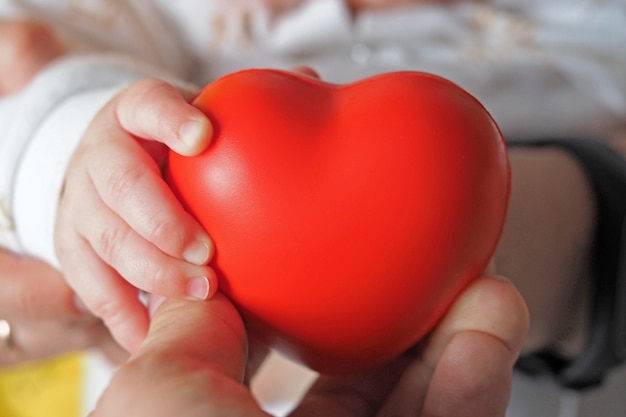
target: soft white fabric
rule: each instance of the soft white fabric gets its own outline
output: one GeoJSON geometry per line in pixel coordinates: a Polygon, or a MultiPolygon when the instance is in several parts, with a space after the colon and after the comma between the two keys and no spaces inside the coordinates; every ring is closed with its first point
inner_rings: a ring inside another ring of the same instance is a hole
{"type": "Polygon", "coordinates": [[[626,119],[626,7],[623,0],[588,1],[584,0],[498,0],[450,5],[403,6],[383,11],[364,12],[354,16],[341,0],[311,0],[291,10],[276,11],[257,1],[231,0],[0,0],[0,18],[33,17],[48,22],[79,56],[46,70],[26,91],[0,101],[0,245],[52,260],[51,231],[54,201],[69,156],[93,114],[104,100],[102,90],[115,90],[138,78],[158,74],[202,85],[226,73],[246,67],[289,67],[305,64],[315,68],[330,82],[349,82],[381,72],[411,70],[433,72],[457,82],[479,98],[493,114],[506,135],[520,137],[559,134],[600,136],[626,119]],[[37,182],[38,178],[54,181],[54,185],[37,182]],[[114,52],[117,58],[97,56],[114,52]]]}

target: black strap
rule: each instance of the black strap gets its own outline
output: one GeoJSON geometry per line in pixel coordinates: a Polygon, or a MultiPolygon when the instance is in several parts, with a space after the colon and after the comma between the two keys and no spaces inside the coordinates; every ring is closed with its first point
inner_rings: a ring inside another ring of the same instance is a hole
{"type": "Polygon", "coordinates": [[[552,374],[562,386],[578,389],[588,388],[600,384],[609,371],[626,360],[626,243],[626,161],[618,153],[608,146],[596,140],[578,139],[542,139],[509,142],[507,146],[558,147],[571,153],[579,162],[584,169],[595,191],[597,212],[596,228],[592,250],[591,281],[591,304],[590,329],[586,346],[581,354],[573,360],[567,359],[551,351],[542,351],[521,357],[516,365],[518,369],[534,374],[552,374]]]}

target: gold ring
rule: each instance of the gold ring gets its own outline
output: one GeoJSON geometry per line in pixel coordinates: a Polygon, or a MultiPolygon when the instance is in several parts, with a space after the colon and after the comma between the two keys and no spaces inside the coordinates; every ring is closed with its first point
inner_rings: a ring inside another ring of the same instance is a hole
{"type": "Polygon", "coordinates": [[[0,362],[4,362],[13,363],[18,362],[20,358],[20,353],[19,349],[15,343],[14,337],[13,330],[9,322],[0,318],[0,362]]]}

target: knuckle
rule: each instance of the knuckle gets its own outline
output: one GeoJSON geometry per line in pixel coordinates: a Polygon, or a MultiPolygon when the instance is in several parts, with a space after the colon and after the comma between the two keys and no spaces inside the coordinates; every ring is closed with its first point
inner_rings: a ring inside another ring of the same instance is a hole
{"type": "Polygon", "coordinates": [[[94,243],[94,247],[101,257],[109,264],[115,263],[115,260],[119,257],[120,249],[124,246],[123,243],[126,238],[128,231],[113,227],[105,228],[98,234],[94,243]]]}
{"type": "Polygon", "coordinates": [[[149,77],[139,80],[130,85],[129,89],[140,96],[153,93],[154,91],[158,91],[164,88],[169,88],[169,84],[164,81],[157,78],[149,77]]]}
{"type": "Polygon", "coordinates": [[[156,101],[165,94],[169,95],[172,88],[170,85],[165,82],[155,78],[144,78],[130,85],[123,96],[123,103],[129,111],[139,111],[143,108],[142,104],[148,103],[152,103],[156,101]]]}
{"type": "Polygon", "coordinates": [[[105,195],[109,198],[112,203],[116,203],[123,202],[134,194],[137,188],[150,173],[146,170],[144,166],[140,164],[137,164],[133,166],[128,166],[118,167],[110,172],[109,176],[105,182],[105,195]]]}
{"type": "Polygon", "coordinates": [[[176,290],[181,277],[181,272],[177,266],[170,262],[161,262],[154,266],[155,268],[153,272],[145,275],[145,284],[146,288],[141,288],[146,291],[156,292],[164,296],[177,296],[181,292],[176,290]]]}
{"type": "Polygon", "coordinates": [[[149,239],[158,244],[158,242],[163,242],[163,245],[158,246],[175,247],[182,247],[183,241],[182,237],[180,234],[181,228],[176,225],[172,218],[160,216],[154,216],[149,219],[148,227],[149,239]]]}
{"type": "Polygon", "coordinates": [[[91,309],[94,314],[101,319],[102,319],[108,328],[115,328],[127,322],[128,320],[128,314],[119,300],[115,299],[105,299],[94,303],[91,309]]]}
{"type": "Polygon", "coordinates": [[[122,98],[120,102],[118,113],[123,120],[128,120],[141,121],[146,128],[144,130],[152,135],[157,134],[163,134],[168,135],[173,133],[176,129],[178,114],[173,106],[174,102],[185,103],[177,89],[173,86],[161,80],[153,78],[147,78],[136,82],[130,86],[122,98]]]}

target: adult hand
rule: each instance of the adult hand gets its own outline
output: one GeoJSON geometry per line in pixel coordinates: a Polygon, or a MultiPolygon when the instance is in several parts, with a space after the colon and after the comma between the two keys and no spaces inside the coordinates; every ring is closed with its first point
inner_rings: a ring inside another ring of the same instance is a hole
{"type": "Polygon", "coordinates": [[[317,415],[390,417],[397,416],[504,417],[510,396],[513,365],[523,345],[529,324],[528,313],[524,300],[509,281],[498,277],[478,278],[461,294],[429,337],[392,363],[354,375],[335,377],[320,377],[291,417],[305,417],[317,415]]]}
{"type": "Polygon", "coordinates": [[[65,53],[65,48],[49,27],[41,23],[29,20],[0,20],[0,96],[12,94],[24,88],[41,69],[50,62],[65,53]]]}
{"type": "Polygon", "coordinates": [[[104,393],[90,417],[125,415],[153,417],[168,416],[207,416],[220,415],[253,417],[266,416],[257,405],[250,392],[243,383],[245,371],[248,346],[244,325],[234,306],[219,292],[212,300],[202,303],[185,300],[167,299],[156,311],[152,319],[149,333],[141,346],[125,364],[117,370],[108,388],[104,393]]]}
{"type": "MultiPolygon", "coordinates": [[[[479,278],[464,291],[429,337],[409,352],[388,364],[353,375],[320,377],[293,412],[292,417],[303,417],[323,415],[384,417],[402,415],[427,416],[461,416],[504,417],[510,393],[513,364],[522,346],[528,327],[528,313],[524,302],[515,288],[506,280],[499,278],[479,278]]],[[[219,415],[255,417],[269,416],[259,408],[245,382],[247,339],[241,318],[226,298],[219,294],[206,304],[180,300],[168,300],[156,310],[148,337],[131,359],[119,369],[91,417],[99,417],[124,414],[140,417],[219,415]]]]}
{"type": "Polygon", "coordinates": [[[5,344],[0,344],[0,367],[27,361],[49,357],[66,352],[98,347],[102,349],[108,357],[117,362],[125,358],[123,351],[115,344],[108,331],[100,321],[84,312],[75,302],[74,294],[58,271],[42,261],[17,256],[0,250],[0,317],[3,321],[3,330],[7,331],[10,325],[10,340],[5,344]]]}

